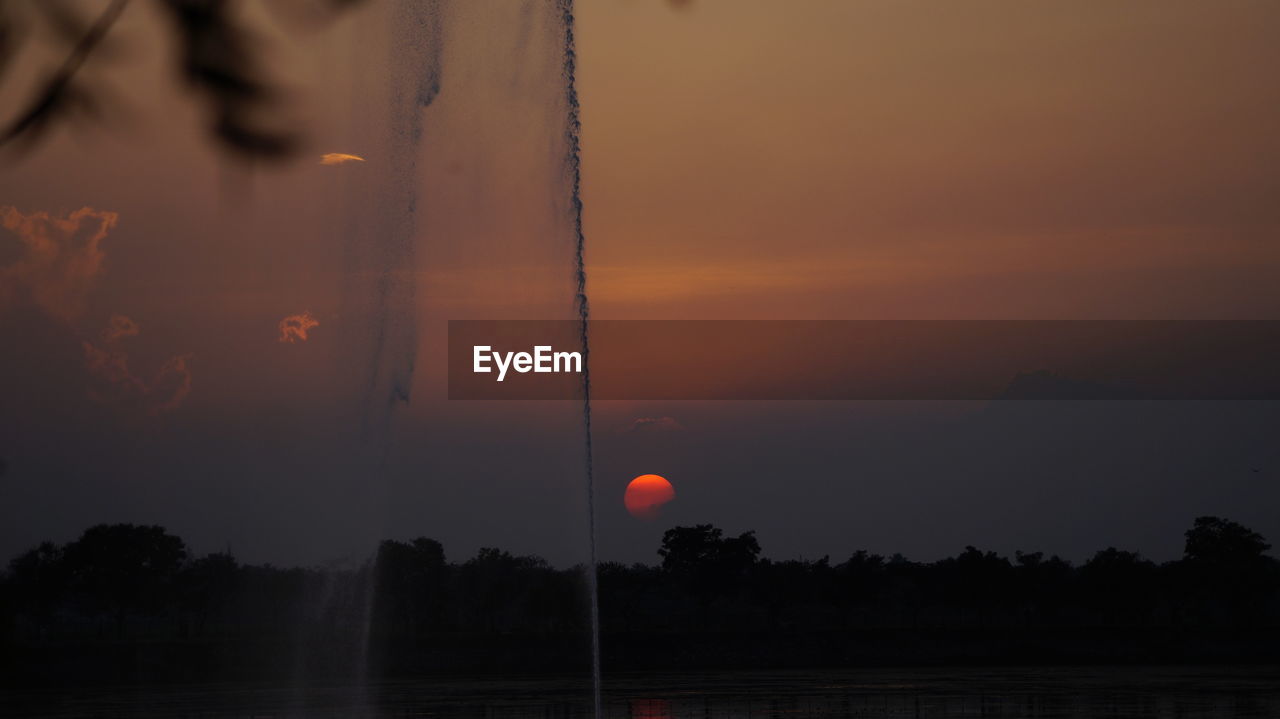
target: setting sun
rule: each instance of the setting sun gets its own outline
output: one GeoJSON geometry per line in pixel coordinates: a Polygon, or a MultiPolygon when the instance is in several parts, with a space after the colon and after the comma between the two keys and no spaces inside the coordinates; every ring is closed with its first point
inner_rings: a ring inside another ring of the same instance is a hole
{"type": "Polygon", "coordinates": [[[674,499],[675,495],[674,489],[670,482],[663,477],[655,474],[646,474],[637,477],[628,484],[624,497],[624,503],[629,513],[638,518],[648,520],[656,518],[662,506],[674,499]]]}

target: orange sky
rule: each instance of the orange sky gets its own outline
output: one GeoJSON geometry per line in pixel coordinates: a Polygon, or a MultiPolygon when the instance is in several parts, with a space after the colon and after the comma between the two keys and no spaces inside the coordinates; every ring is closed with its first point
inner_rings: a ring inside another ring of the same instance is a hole
{"type": "Polygon", "coordinates": [[[707,0],[675,13],[656,2],[585,3],[581,9],[586,162],[586,200],[596,310],[604,316],[852,317],[1271,317],[1279,307],[1273,278],[1280,265],[1278,186],[1280,88],[1270,78],[1280,56],[1271,34],[1280,10],[1268,3],[1143,2],[1123,3],[812,3],[795,12],[780,12],[774,2],[707,0]]]}
{"type": "MultiPolygon", "coordinates": [[[[1272,3],[1139,2],[1025,6],[1011,3],[812,3],[801,12],[778,12],[776,3],[756,0],[701,0],[676,9],[663,2],[584,2],[578,12],[588,258],[594,310],[602,317],[936,318],[1270,317],[1280,305],[1272,278],[1280,267],[1276,171],[1280,163],[1280,90],[1270,77],[1280,58],[1269,31],[1280,12],[1272,3]]],[[[85,78],[124,88],[127,111],[103,128],[80,126],[19,164],[24,180],[0,176],[1,201],[28,211],[89,207],[126,213],[144,192],[164,208],[137,208],[123,225],[188,295],[193,282],[221,295],[225,306],[259,305],[272,293],[311,296],[280,299],[274,318],[328,302],[342,253],[316,241],[356,199],[340,183],[389,159],[378,155],[382,53],[371,39],[385,32],[381,16],[368,9],[323,30],[285,38],[269,54],[316,146],[293,166],[234,181],[199,137],[201,117],[154,61],[165,51],[146,31],[152,21],[141,7],[125,16],[116,32],[137,45],[134,58],[93,67],[85,78]],[[219,216],[218,259],[198,234],[157,247],[150,234],[173,235],[198,215],[219,216]],[[321,167],[314,158],[327,152],[358,153],[367,163],[321,167]]],[[[505,294],[522,273],[498,273],[438,244],[421,255],[435,287],[465,284],[463,303],[492,315],[492,293],[505,294]]],[[[484,115],[460,114],[439,127],[460,159],[468,156],[467,134],[481,141],[506,127],[484,115]]],[[[527,230],[487,207],[456,212],[479,231],[444,222],[439,231],[514,236],[527,230]]],[[[485,173],[506,208],[542,202],[520,175],[493,166],[485,173]]],[[[445,159],[423,191],[454,193],[448,203],[470,203],[465,161],[445,159]]],[[[544,257],[507,240],[507,264],[537,265],[544,257]]],[[[531,145],[531,136],[511,138],[508,163],[531,145]]],[[[133,257],[113,265],[118,278],[148,261],[133,257]]],[[[273,28],[256,9],[248,19],[273,28]]]]}

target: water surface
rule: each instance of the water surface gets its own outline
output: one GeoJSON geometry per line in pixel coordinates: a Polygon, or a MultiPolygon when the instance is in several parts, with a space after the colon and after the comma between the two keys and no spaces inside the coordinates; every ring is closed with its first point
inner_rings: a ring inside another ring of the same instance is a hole
{"type": "MultiPolygon", "coordinates": [[[[605,676],[605,716],[623,719],[831,717],[1031,717],[1043,719],[1166,717],[1170,719],[1280,717],[1280,667],[1209,667],[1187,668],[1116,667],[1100,668],[848,670],[843,671],[664,674],[651,673],[605,676]]],[[[173,717],[211,719],[280,719],[300,717],[356,717],[372,719],[422,717],[460,718],[587,717],[591,714],[590,683],[585,678],[455,679],[386,682],[363,687],[242,685],[95,688],[81,690],[10,692],[0,699],[0,715],[29,717],[173,717]]]]}

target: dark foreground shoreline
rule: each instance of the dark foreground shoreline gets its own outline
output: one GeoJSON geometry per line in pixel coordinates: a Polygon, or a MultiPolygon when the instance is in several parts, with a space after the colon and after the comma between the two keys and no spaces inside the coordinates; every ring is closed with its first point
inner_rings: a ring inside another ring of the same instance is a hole
{"type": "MultiPolygon", "coordinates": [[[[1065,719],[1106,716],[1118,719],[1175,715],[1183,719],[1239,719],[1280,716],[1280,666],[1070,666],[996,667],[910,667],[764,672],[618,672],[604,676],[604,716],[631,719],[675,719],[679,717],[756,717],[815,716],[846,717],[1034,717],[1065,719]]],[[[200,717],[210,719],[241,717],[364,717],[368,719],[399,717],[590,717],[590,682],[580,674],[573,676],[510,677],[435,677],[363,683],[212,683],[163,686],[118,685],[66,690],[32,688],[0,694],[0,715],[47,719],[67,717],[200,717]]]]}
{"type": "MultiPolygon", "coordinates": [[[[1051,630],[1019,629],[951,629],[728,633],[660,633],[606,634],[602,639],[602,665],[610,672],[827,671],[895,666],[925,669],[942,666],[978,668],[996,666],[1044,667],[1065,665],[1083,668],[1102,666],[1280,666],[1280,629],[1221,631],[1098,627],[1051,630]]],[[[158,641],[119,640],[56,642],[9,647],[0,666],[0,685],[12,688],[136,684],[180,684],[214,682],[346,681],[361,675],[375,681],[409,677],[542,676],[587,672],[589,667],[589,639],[583,634],[533,636],[444,636],[432,641],[376,641],[367,652],[357,646],[302,638],[293,644],[270,641],[158,641]]]]}
{"type": "MultiPolygon", "coordinates": [[[[969,546],[957,556],[926,563],[856,551],[845,561],[764,559],[753,532],[730,537],[711,525],[672,528],[662,538],[660,566],[602,563],[597,570],[603,671],[771,671],[896,666],[1280,664],[1280,567],[1263,536],[1229,520],[1203,516],[1187,532],[1184,559],[1159,564],[1110,546],[1080,565],[1038,553],[1017,552],[1013,559],[969,546]]],[[[241,564],[230,553],[190,557],[182,540],[158,526],[98,525],[68,544],[43,543],[11,561],[0,577],[0,687],[213,682],[346,682],[429,676],[586,674],[590,666],[590,629],[584,568],[555,568],[538,558],[486,547],[464,562],[450,562],[439,542],[423,537],[407,542],[383,541],[369,561],[355,568],[328,570],[241,564]]]]}

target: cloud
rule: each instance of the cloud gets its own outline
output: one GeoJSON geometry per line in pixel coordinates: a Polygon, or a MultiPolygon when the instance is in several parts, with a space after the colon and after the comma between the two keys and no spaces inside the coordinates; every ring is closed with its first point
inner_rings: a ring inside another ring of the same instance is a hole
{"type": "MultiPolygon", "coordinates": [[[[89,294],[105,268],[105,252],[101,244],[118,222],[118,213],[85,207],[61,217],[45,211],[25,213],[9,205],[0,207],[0,311],[17,305],[33,306],[52,319],[71,324],[85,312],[89,294]]],[[[153,415],[178,408],[191,391],[190,353],[169,358],[149,380],[137,374],[131,369],[129,355],[123,350],[122,340],[140,335],[140,326],[127,315],[113,314],[96,342],[81,340],[84,366],[95,381],[89,390],[90,397],[100,401],[138,406],[153,415]]]]}
{"type": "Polygon", "coordinates": [[[284,343],[293,343],[308,340],[308,331],[312,328],[319,326],[319,322],[307,311],[300,314],[290,315],[280,320],[278,327],[280,331],[279,342],[284,343]]]}
{"type": "Polygon", "coordinates": [[[320,161],[320,165],[340,165],[355,162],[365,162],[365,158],[357,155],[342,153],[327,153],[321,156],[320,161]]]}
{"type": "MultiPolygon", "coordinates": [[[[65,321],[74,320],[84,311],[88,294],[103,270],[105,255],[100,244],[117,223],[118,213],[84,207],[64,217],[57,217],[42,211],[25,214],[11,206],[0,206],[0,225],[17,240],[16,260],[0,265],[0,309],[27,300],[52,317],[65,321]]],[[[0,236],[0,244],[9,238],[0,236]]]]}
{"type": "Polygon", "coordinates": [[[153,415],[171,411],[179,407],[191,392],[192,378],[189,366],[192,354],[176,355],[167,360],[149,381],[131,371],[128,355],[121,346],[121,340],[139,335],[140,327],[130,318],[123,315],[113,315],[107,327],[101,332],[102,346],[86,341],[82,341],[86,369],[98,381],[89,391],[91,398],[101,402],[138,407],[153,415]]]}
{"type": "Polygon", "coordinates": [[[194,355],[190,352],[172,357],[161,367],[152,383],[151,388],[154,395],[168,398],[152,407],[151,412],[156,414],[173,410],[179,407],[190,393],[192,385],[192,376],[188,364],[194,355]]]}
{"type": "Polygon", "coordinates": [[[624,433],[641,432],[666,432],[683,431],[684,427],[674,418],[667,416],[660,417],[644,417],[636,418],[624,431],[624,433]]]}
{"type": "Polygon", "coordinates": [[[126,316],[117,314],[112,316],[107,327],[101,333],[102,340],[105,342],[112,342],[125,337],[130,337],[137,336],[140,330],[139,326],[130,318],[126,316]]]}
{"type": "Polygon", "coordinates": [[[102,388],[91,389],[91,396],[101,401],[118,400],[146,394],[148,390],[145,382],[133,374],[128,367],[128,355],[112,347],[106,348],[99,347],[86,340],[82,342],[86,367],[92,375],[104,381],[102,388]]]}

